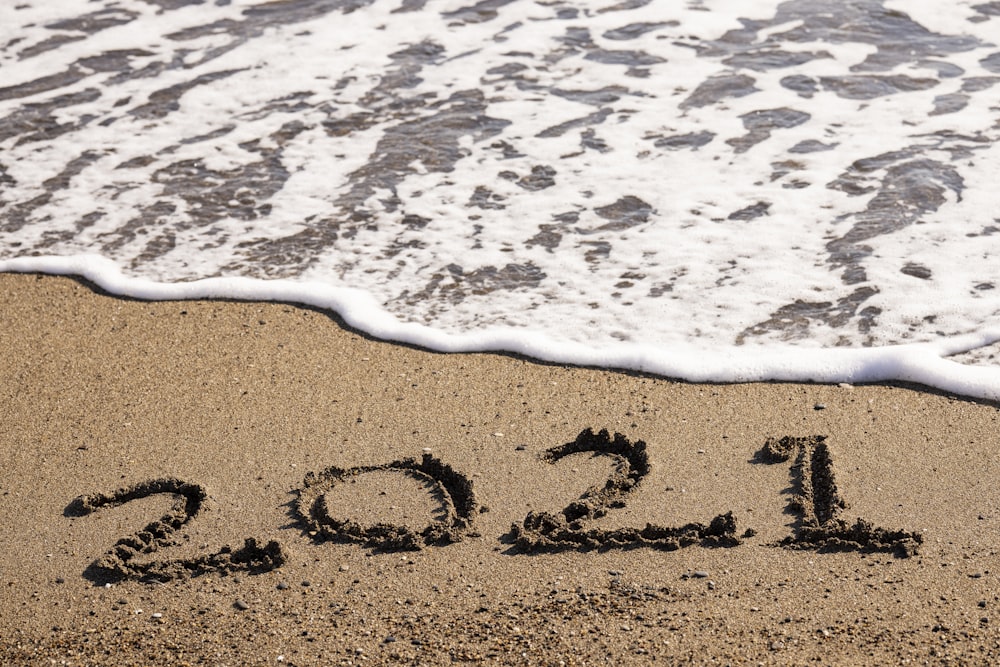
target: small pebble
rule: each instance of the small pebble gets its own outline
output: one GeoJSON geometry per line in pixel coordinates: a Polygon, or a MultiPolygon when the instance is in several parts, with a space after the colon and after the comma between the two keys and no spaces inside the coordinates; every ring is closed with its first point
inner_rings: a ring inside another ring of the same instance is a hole
{"type": "Polygon", "coordinates": [[[276,587],[279,590],[285,590],[289,588],[288,584],[284,582],[279,582],[276,587]]]}
{"type": "Polygon", "coordinates": [[[524,445],[519,445],[515,447],[516,452],[517,451],[522,451],[526,450],[526,446],[524,445]]]}
{"type": "Polygon", "coordinates": [[[162,617],[162,613],[156,612],[151,615],[152,618],[157,619],[161,619],[162,617]]]}
{"type": "Polygon", "coordinates": [[[237,599],[234,603],[234,607],[239,610],[248,610],[251,606],[242,599],[237,599]]]}
{"type": "Polygon", "coordinates": [[[391,635],[388,635],[384,640],[385,643],[393,643],[397,641],[395,637],[391,635]]]}
{"type": "Polygon", "coordinates": [[[818,410],[817,411],[826,409],[826,405],[822,403],[816,403],[814,406],[814,410],[818,410]]]}
{"type": "Polygon", "coordinates": [[[706,578],[710,575],[707,571],[697,570],[692,573],[693,578],[706,578]]]}

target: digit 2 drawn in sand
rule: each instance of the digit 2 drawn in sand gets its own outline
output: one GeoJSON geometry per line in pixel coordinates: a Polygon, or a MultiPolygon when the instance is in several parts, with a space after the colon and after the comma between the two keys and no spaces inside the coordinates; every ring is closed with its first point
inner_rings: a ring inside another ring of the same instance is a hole
{"type": "Polygon", "coordinates": [[[790,468],[794,494],[788,505],[789,509],[800,517],[793,534],[779,542],[783,546],[798,549],[893,552],[902,557],[914,555],[923,540],[921,533],[879,528],[860,518],[852,525],[837,517],[838,513],[848,505],[839,496],[834,476],[832,458],[824,436],[794,437],[786,436],[779,439],[768,438],[757,457],[767,463],[787,462],[794,453],[796,457],[790,468]]]}
{"type": "Polygon", "coordinates": [[[146,481],[108,494],[99,493],[81,496],[73,500],[66,509],[66,514],[72,516],[84,516],[103,508],[116,507],[132,501],[158,494],[171,494],[176,497],[171,511],[131,536],[120,539],[110,550],[92,564],[90,571],[94,578],[117,580],[128,579],[165,582],[173,579],[216,571],[248,571],[254,573],[269,571],[281,566],[286,560],[286,555],[278,542],[272,541],[262,548],[253,537],[246,539],[243,547],[235,550],[228,546],[213,554],[187,559],[164,561],[136,562],[138,556],[153,553],[160,549],[179,544],[171,538],[175,532],[194,518],[199,512],[206,497],[204,488],[171,477],[146,481]]]}
{"type": "Polygon", "coordinates": [[[650,468],[645,441],[632,442],[617,432],[613,438],[603,428],[597,435],[588,427],[572,442],[546,450],[541,459],[552,464],[571,454],[585,452],[614,457],[617,466],[602,488],[591,487],[577,500],[556,514],[530,511],[521,524],[513,524],[510,534],[519,548],[526,551],[626,547],[649,547],[671,551],[695,544],[732,547],[740,543],[736,535],[736,521],[731,512],[717,516],[708,524],[690,523],[675,529],[648,524],[643,529],[629,528],[610,530],[586,528],[585,523],[607,514],[609,508],[624,507],[624,497],[636,488],[650,468]]]}
{"type": "Polygon", "coordinates": [[[449,544],[459,541],[470,529],[477,507],[471,481],[430,454],[424,454],[420,462],[408,458],[382,465],[357,467],[344,469],[332,466],[319,473],[308,473],[292,509],[302,525],[316,538],[360,543],[383,550],[417,550],[424,546],[449,544]],[[444,519],[430,524],[419,531],[403,526],[382,523],[366,526],[355,521],[335,518],[330,513],[322,497],[337,484],[354,477],[376,471],[395,471],[414,477],[432,488],[445,513],[444,519]]]}

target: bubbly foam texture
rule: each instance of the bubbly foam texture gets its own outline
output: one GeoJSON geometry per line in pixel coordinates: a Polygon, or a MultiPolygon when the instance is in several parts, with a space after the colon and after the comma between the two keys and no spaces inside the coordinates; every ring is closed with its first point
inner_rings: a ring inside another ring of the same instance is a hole
{"type": "Polygon", "coordinates": [[[829,382],[909,380],[983,398],[1000,398],[994,343],[1000,339],[995,198],[1000,70],[996,2],[824,2],[819,0],[538,2],[502,0],[302,0],[199,3],[194,0],[73,1],[0,6],[7,37],[0,49],[0,270],[80,274],[112,292],[145,298],[225,297],[297,301],[336,310],[352,325],[380,337],[446,350],[508,350],[552,361],[635,369],[697,381],[806,380],[829,382]]]}

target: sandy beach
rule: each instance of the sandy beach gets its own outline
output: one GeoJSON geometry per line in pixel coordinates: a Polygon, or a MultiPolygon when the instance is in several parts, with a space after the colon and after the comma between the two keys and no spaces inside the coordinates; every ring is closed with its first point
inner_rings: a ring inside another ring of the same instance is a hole
{"type": "Polygon", "coordinates": [[[226,665],[448,664],[454,662],[541,665],[680,663],[711,664],[993,664],[1000,659],[1000,455],[997,406],[911,387],[767,384],[699,385],[612,371],[546,365],[503,354],[445,355],[369,339],[322,312],[289,304],[212,301],[150,303],[111,297],[69,278],[0,274],[0,447],[0,658],[5,664],[226,665]]]}

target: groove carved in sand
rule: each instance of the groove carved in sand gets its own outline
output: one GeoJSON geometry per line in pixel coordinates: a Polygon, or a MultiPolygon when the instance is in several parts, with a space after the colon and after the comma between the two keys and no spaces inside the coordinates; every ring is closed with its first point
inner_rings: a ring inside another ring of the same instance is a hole
{"type": "Polygon", "coordinates": [[[649,471],[650,465],[645,442],[641,440],[631,441],[617,432],[613,438],[605,428],[596,434],[588,427],[572,442],[548,449],[542,454],[542,461],[554,463],[571,454],[583,452],[612,456],[616,462],[616,468],[602,487],[592,486],[581,497],[559,512],[529,512],[521,524],[513,524],[510,536],[522,551],[555,551],[571,549],[594,549],[648,547],[670,551],[693,545],[733,547],[741,543],[736,534],[736,520],[731,512],[717,516],[708,524],[691,523],[678,527],[666,527],[649,524],[642,528],[622,528],[610,530],[586,527],[589,521],[605,516],[609,509],[624,507],[626,495],[634,490],[649,471]]]}
{"type": "Polygon", "coordinates": [[[318,473],[308,473],[292,509],[301,524],[314,538],[359,543],[382,550],[418,550],[425,546],[449,544],[460,541],[470,529],[478,507],[470,480],[430,454],[424,454],[421,461],[408,458],[381,465],[356,467],[348,469],[332,466],[318,473]],[[445,516],[443,520],[434,522],[419,530],[404,526],[379,522],[373,525],[364,525],[354,520],[337,518],[331,515],[326,504],[320,501],[324,495],[336,485],[356,476],[377,471],[392,471],[404,473],[417,478],[431,487],[436,498],[443,508],[445,516]]]}
{"type": "Polygon", "coordinates": [[[833,471],[833,461],[824,436],[795,437],[785,436],[779,439],[769,438],[757,456],[766,463],[787,462],[794,454],[795,458],[790,468],[794,492],[788,506],[789,510],[800,517],[792,535],[781,540],[780,545],[790,548],[836,551],[857,551],[892,552],[903,558],[915,555],[923,539],[921,533],[879,528],[861,518],[850,524],[838,517],[840,511],[847,508],[847,504],[839,495],[833,471]]]}
{"type": "Polygon", "coordinates": [[[248,538],[238,550],[226,545],[216,553],[184,559],[139,562],[137,558],[177,544],[173,537],[174,533],[193,519],[201,511],[206,495],[203,487],[174,478],[162,478],[145,481],[119,489],[109,494],[97,493],[75,498],[65,510],[68,516],[84,516],[105,508],[116,507],[132,501],[158,494],[172,494],[176,499],[170,511],[132,535],[119,539],[115,545],[88,568],[88,578],[107,582],[128,579],[163,582],[213,572],[247,571],[251,573],[266,572],[280,567],[288,558],[279,542],[272,541],[262,547],[255,538],[248,538]]]}

